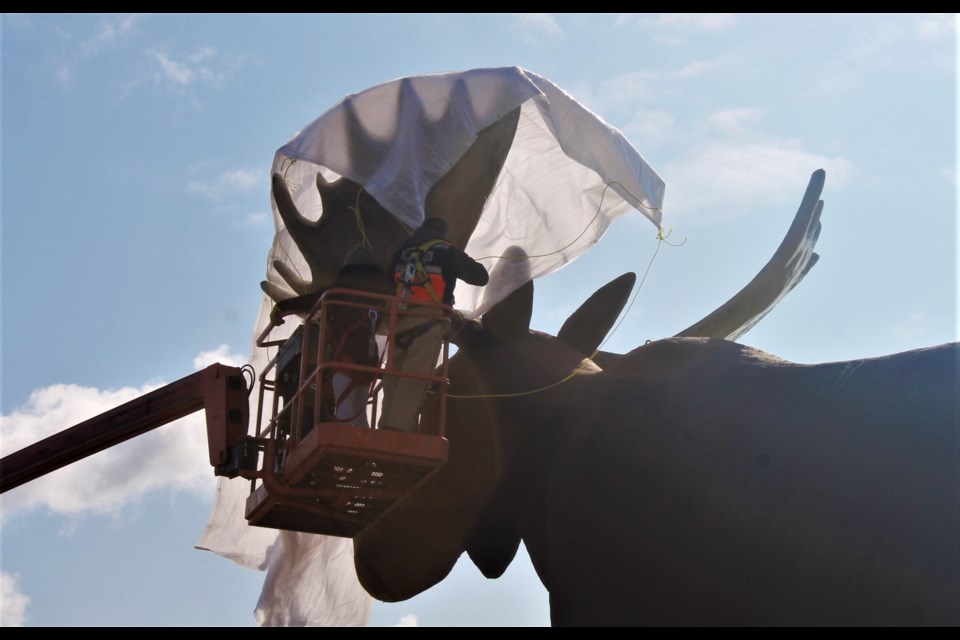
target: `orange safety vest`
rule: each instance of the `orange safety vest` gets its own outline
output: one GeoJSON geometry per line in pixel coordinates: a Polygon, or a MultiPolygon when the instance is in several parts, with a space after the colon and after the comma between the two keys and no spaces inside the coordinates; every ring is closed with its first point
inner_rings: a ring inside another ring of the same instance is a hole
{"type": "Polygon", "coordinates": [[[440,265],[433,262],[433,253],[429,250],[440,242],[449,247],[449,243],[441,239],[434,239],[417,246],[413,246],[403,249],[395,267],[394,279],[397,285],[396,296],[401,297],[410,297],[416,300],[441,303],[446,289],[446,283],[440,265]]]}

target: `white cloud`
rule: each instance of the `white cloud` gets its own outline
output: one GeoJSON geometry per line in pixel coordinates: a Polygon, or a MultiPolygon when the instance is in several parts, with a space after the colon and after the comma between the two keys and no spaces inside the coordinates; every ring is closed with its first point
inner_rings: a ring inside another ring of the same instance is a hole
{"type": "Polygon", "coordinates": [[[663,13],[651,18],[648,14],[631,14],[618,14],[615,20],[615,26],[623,26],[632,24],[677,30],[700,31],[720,31],[728,29],[736,25],[737,21],[737,14],[727,13],[663,13]]]}
{"type": "Polygon", "coordinates": [[[61,41],[61,46],[66,53],[63,60],[58,61],[54,73],[61,85],[68,85],[76,76],[75,71],[81,64],[100,55],[104,50],[116,45],[132,32],[134,27],[144,18],[141,14],[129,14],[124,16],[108,17],[101,20],[94,34],[84,39],[76,37],[59,27],[51,27],[56,35],[61,41]]]}
{"type": "Polygon", "coordinates": [[[190,179],[185,187],[188,193],[198,194],[213,204],[216,211],[230,215],[237,227],[256,227],[271,223],[271,217],[267,212],[250,211],[257,206],[251,199],[262,200],[262,194],[268,192],[267,174],[266,170],[234,169],[217,172],[211,171],[209,163],[204,163],[190,169],[194,175],[203,174],[201,178],[190,179]]]}
{"type": "Polygon", "coordinates": [[[251,62],[257,63],[257,58],[245,54],[235,55],[222,52],[208,46],[203,46],[191,53],[175,55],[152,48],[145,50],[146,55],[158,65],[158,70],[155,75],[157,83],[165,83],[180,88],[203,85],[219,86],[235,75],[240,67],[251,62]]]}
{"type": "Polygon", "coordinates": [[[675,120],[674,114],[662,109],[638,110],[631,120],[623,129],[624,134],[636,145],[641,147],[649,145],[656,145],[666,141],[672,137],[675,120]]]}
{"type": "MultiPolygon", "coordinates": [[[[960,20],[956,14],[932,13],[910,17],[898,16],[882,16],[877,19],[869,21],[851,36],[852,49],[851,54],[853,58],[869,58],[875,61],[878,56],[894,61],[900,61],[898,51],[904,47],[915,47],[924,45],[922,41],[932,41],[944,38],[955,38],[960,20]]],[[[949,46],[950,62],[955,63],[955,55],[954,46],[949,46]]]]}
{"type": "Polygon", "coordinates": [[[650,71],[639,71],[622,74],[602,83],[599,93],[598,98],[603,104],[611,105],[619,103],[620,105],[649,100],[658,94],[657,82],[662,74],[650,71]]]}
{"type": "Polygon", "coordinates": [[[0,571],[0,627],[24,627],[26,608],[30,601],[29,597],[20,592],[17,582],[19,576],[0,571]]]}
{"type": "Polygon", "coordinates": [[[186,62],[180,62],[161,52],[151,49],[146,51],[147,55],[154,59],[160,65],[160,72],[157,76],[158,81],[166,80],[176,85],[185,86],[201,81],[217,82],[222,78],[222,74],[216,73],[207,66],[201,63],[212,55],[212,49],[204,48],[199,52],[186,57],[186,62]]]}
{"type": "Polygon", "coordinates": [[[746,132],[746,125],[752,123],[761,115],[762,111],[757,108],[731,108],[723,110],[717,112],[708,117],[707,122],[708,126],[725,134],[736,135],[746,132]]]}
{"type": "Polygon", "coordinates": [[[109,18],[101,22],[96,34],[83,42],[81,46],[82,50],[89,54],[96,54],[104,47],[119,39],[130,31],[142,18],[142,14],[131,14],[126,16],[111,19],[109,18]]]}
{"type": "Polygon", "coordinates": [[[267,190],[266,172],[246,169],[235,169],[222,172],[210,179],[202,180],[192,180],[187,183],[187,192],[200,194],[216,203],[222,203],[238,195],[242,195],[257,189],[267,190]]]}
{"type": "Polygon", "coordinates": [[[917,19],[916,24],[916,28],[917,32],[920,37],[930,39],[954,35],[958,30],[958,23],[960,19],[957,14],[947,13],[936,13],[932,14],[927,14],[917,19]]]}
{"type": "Polygon", "coordinates": [[[665,13],[652,20],[653,25],[711,31],[724,30],[734,26],[736,22],[736,14],[728,13],[665,13]]]}
{"type": "Polygon", "coordinates": [[[601,81],[595,91],[589,87],[580,89],[575,94],[582,102],[584,94],[592,100],[591,108],[599,113],[606,113],[617,109],[630,108],[636,109],[637,105],[655,100],[664,93],[672,91],[677,82],[683,82],[703,75],[715,69],[726,62],[727,58],[723,56],[713,59],[693,61],[676,70],[654,71],[647,70],[624,73],[601,81]]]}
{"type": "Polygon", "coordinates": [[[153,50],[147,50],[147,54],[159,63],[164,77],[172,82],[176,84],[186,85],[193,81],[195,75],[192,69],[184,64],[176,62],[168,57],[164,54],[153,50]]]}
{"type": "MultiPolygon", "coordinates": [[[[43,507],[58,514],[79,515],[86,513],[115,514],[148,492],[162,490],[209,491],[215,484],[209,464],[204,413],[200,411],[186,417],[58,470],[4,494],[2,504],[5,518],[17,511],[43,507]]],[[[0,452],[5,455],[113,408],[158,388],[160,384],[105,390],[68,384],[58,384],[32,391],[26,403],[0,419],[0,452]]],[[[217,350],[200,354],[194,362],[198,369],[218,359],[226,364],[238,364],[242,361],[222,345],[217,350]]]]}
{"type": "Polygon", "coordinates": [[[895,50],[906,34],[906,29],[904,25],[890,20],[882,20],[870,22],[851,38],[852,49],[850,55],[852,59],[870,59],[874,60],[880,57],[888,57],[895,54],[895,50]]]}
{"type": "MultiPolygon", "coordinates": [[[[256,64],[261,62],[255,55],[223,52],[205,45],[188,52],[173,52],[156,47],[144,48],[142,42],[150,36],[142,29],[135,29],[145,18],[140,14],[129,14],[121,16],[101,18],[91,36],[75,35],[53,23],[49,27],[54,33],[63,55],[55,56],[56,62],[53,68],[53,73],[61,85],[68,85],[84,76],[79,71],[82,66],[94,59],[109,55],[126,58],[134,58],[133,51],[143,52],[150,61],[147,73],[151,73],[158,84],[169,86],[182,90],[188,87],[207,86],[221,86],[237,76],[238,69],[252,62],[256,64]]],[[[137,77],[124,79],[129,84],[138,85],[144,78],[140,76],[143,64],[136,64],[137,77]]],[[[196,104],[196,98],[191,96],[191,101],[196,104]]]]}
{"type": "Polygon", "coordinates": [[[223,182],[230,187],[239,190],[248,190],[255,187],[262,182],[262,178],[261,174],[246,170],[241,170],[226,171],[222,176],[223,182]]]}
{"type": "Polygon", "coordinates": [[[881,14],[856,21],[846,40],[848,50],[835,56],[842,70],[844,60],[852,65],[850,73],[842,74],[839,79],[841,83],[848,78],[857,79],[857,71],[862,68],[888,67],[891,74],[903,69],[912,69],[920,73],[927,73],[932,69],[939,69],[954,74],[957,60],[956,41],[959,19],[953,14],[892,15],[881,14]],[[905,50],[910,50],[910,55],[905,56],[901,53],[905,50]]]}
{"type": "Polygon", "coordinates": [[[721,59],[713,60],[700,60],[692,62],[686,65],[679,70],[668,75],[668,77],[688,78],[700,76],[717,66],[721,59]]]}
{"type": "Polygon", "coordinates": [[[565,34],[551,13],[521,13],[515,15],[513,28],[521,34],[526,44],[531,45],[539,45],[560,38],[565,34]]]}
{"type": "Polygon", "coordinates": [[[195,64],[215,56],[216,52],[212,47],[207,46],[188,56],[189,61],[195,64]]]}
{"type": "Polygon", "coordinates": [[[393,625],[395,627],[418,627],[418,617],[414,614],[408,614],[401,617],[401,618],[397,624],[393,625]]]}
{"type": "Polygon", "coordinates": [[[263,212],[257,212],[253,213],[249,213],[241,218],[238,224],[242,227],[259,227],[267,224],[270,220],[270,215],[263,212]]]}
{"type": "Polygon", "coordinates": [[[675,35],[670,35],[658,34],[653,37],[653,41],[658,44],[671,47],[679,46],[685,43],[684,39],[675,35]]]}
{"type": "Polygon", "coordinates": [[[246,363],[246,357],[233,353],[228,345],[224,344],[214,350],[202,352],[194,360],[194,366],[195,370],[201,370],[212,364],[219,363],[230,366],[239,367],[246,363]]]}
{"type": "Polygon", "coordinates": [[[736,217],[759,207],[783,207],[799,201],[809,175],[818,168],[825,168],[832,184],[838,185],[845,182],[851,171],[850,163],[843,158],[825,156],[805,151],[795,142],[774,138],[768,140],[739,144],[708,143],[691,148],[679,161],[669,164],[662,173],[670,187],[664,207],[665,215],[688,215],[706,219],[724,219],[736,217]]]}
{"type": "Polygon", "coordinates": [[[942,178],[955,185],[960,184],[960,174],[958,174],[957,167],[956,165],[949,165],[941,168],[937,171],[937,175],[942,178]]]}

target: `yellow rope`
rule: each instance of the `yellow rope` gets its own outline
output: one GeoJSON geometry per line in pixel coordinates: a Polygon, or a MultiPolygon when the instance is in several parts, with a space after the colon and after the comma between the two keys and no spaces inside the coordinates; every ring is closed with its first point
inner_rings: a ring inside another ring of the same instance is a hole
{"type": "Polygon", "coordinates": [[[663,227],[661,226],[658,231],[657,239],[665,243],[669,246],[674,247],[678,247],[682,246],[687,242],[687,238],[685,237],[682,242],[676,244],[667,242],[667,238],[673,233],[673,228],[669,229],[666,235],[663,234],[663,227]]]}
{"type": "MultiPolygon", "coordinates": [[[[669,243],[667,239],[672,232],[671,228],[665,236],[661,225],[658,229],[657,246],[631,299],[625,310],[620,315],[619,320],[603,342],[587,359],[592,360],[618,329],[629,313],[659,251],[662,242],[674,247],[682,246],[686,240],[678,244],[669,243]]],[[[619,182],[614,181],[605,184],[596,213],[580,234],[565,246],[557,250],[545,254],[518,256],[487,256],[478,260],[494,258],[520,260],[547,256],[562,252],[574,244],[583,236],[599,215],[607,189],[616,183],[642,206],[653,211],[661,211],[661,208],[653,208],[646,205],[619,182]]],[[[481,398],[507,398],[531,395],[549,390],[569,381],[582,370],[579,366],[560,380],[539,388],[526,391],[502,394],[487,394],[469,395],[447,394],[448,398],[462,399],[481,398]]],[[[363,244],[372,251],[372,246],[365,231],[360,208],[360,197],[363,190],[362,186],[358,190],[353,211],[363,244]]],[[[290,164],[285,167],[286,158],[281,166],[284,171],[285,183],[287,170],[296,163],[296,159],[290,160],[290,164]]],[[[286,250],[281,248],[286,255],[286,250]]]]}
{"type": "Polygon", "coordinates": [[[564,251],[579,241],[590,227],[595,221],[601,211],[606,192],[612,185],[618,185],[628,194],[636,200],[639,205],[652,211],[660,212],[663,208],[654,208],[644,204],[638,197],[632,194],[621,182],[613,181],[605,184],[596,212],[592,218],[578,236],[564,246],[556,250],[542,254],[515,256],[500,255],[498,256],[486,256],[477,260],[493,259],[496,258],[508,260],[523,260],[542,257],[547,257],[564,251]]]}
{"type": "Polygon", "coordinates": [[[372,252],[372,246],[366,234],[362,218],[360,207],[360,197],[363,190],[362,185],[358,190],[356,198],[355,206],[351,209],[355,216],[356,223],[362,239],[362,243],[372,252]]]}
{"type": "Polygon", "coordinates": [[[657,240],[657,245],[653,254],[647,265],[641,278],[628,304],[621,314],[617,322],[591,357],[595,356],[612,337],[620,327],[622,323],[629,313],[652,267],[654,261],[657,256],[662,243],[666,243],[670,246],[681,246],[687,241],[676,245],[666,242],[666,238],[673,232],[670,229],[665,237],[663,234],[663,229],[661,225],[658,231],[657,240]]]}
{"type": "Polygon", "coordinates": [[[282,161],[280,169],[282,172],[285,182],[287,178],[287,173],[299,159],[295,158],[286,158],[282,161]]]}
{"type": "MultiPolygon", "coordinates": [[[[363,190],[362,185],[358,191],[355,203],[355,206],[350,208],[354,213],[357,224],[363,243],[372,252],[373,248],[365,231],[365,227],[363,223],[360,205],[360,197],[363,190]]],[[[397,222],[405,229],[408,234],[412,234],[412,229],[410,229],[408,225],[398,219],[397,222]]]]}
{"type": "MultiPolygon", "coordinates": [[[[668,231],[665,236],[661,226],[658,231],[656,248],[627,306],[621,313],[618,321],[601,344],[587,359],[592,360],[617,331],[629,313],[652,267],[653,262],[657,256],[662,242],[674,247],[682,246],[686,240],[678,244],[673,244],[666,241],[672,231],[668,231]]],[[[486,398],[504,398],[517,397],[536,394],[551,389],[569,381],[582,370],[579,366],[562,379],[550,384],[536,389],[519,392],[500,394],[483,394],[471,395],[447,394],[447,398],[463,399],[486,398]]]]}
{"type": "MultiPolygon", "coordinates": [[[[564,246],[554,251],[542,254],[515,256],[502,255],[498,256],[487,256],[477,259],[482,260],[497,258],[508,260],[522,260],[550,256],[564,251],[581,239],[586,232],[598,217],[601,211],[606,192],[612,185],[618,185],[642,207],[652,211],[662,211],[662,208],[654,208],[647,205],[621,183],[616,180],[605,184],[595,214],[581,232],[572,240],[564,246]]],[[[355,206],[350,208],[353,212],[362,243],[372,252],[373,248],[366,233],[360,206],[360,197],[363,190],[362,186],[358,190],[355,202],[355,206]]],[[[295,191],[296,187],[287,182],[287,173],[297,161],[297,159],[285,158],[281,165],[285,182],[295,191]]],[[[664,236],[662,225],[658,230],[658,241],[662,241],[671,246],[682,246],[686,240],[678,244],[669,243],[666,239],[671,235],[672,229],[664,236]]],[[[287,264],[292,265],[293,261],[285,248],[281,247],[282,252],[287,258],[287,264]]],[[[302,281],[302,275],[296,267],[293,268],[302,281]]],[[[625,313],[621,318],[620,323],[625,317],[625,313]]]]}
{"type": "Polygon", "coordinates": [[[447,394],[448,398],[464,399],[485,398],[504,398],[517,397],[536,394],[558,386],[570,380],[582,370],[578,367],[561,380],[537,389],[527,391],[501,394],[487,394],[469,395],[447,394]]]}

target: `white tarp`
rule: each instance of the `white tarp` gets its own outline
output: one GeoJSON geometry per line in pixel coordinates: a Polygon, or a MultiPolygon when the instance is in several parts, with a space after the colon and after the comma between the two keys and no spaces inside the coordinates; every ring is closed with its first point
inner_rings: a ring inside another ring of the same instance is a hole
{"type": "MultiPolygon", "coordinates": [[[[457,306],[469,316],[477,316],[531,277],[535,278],[559,269],[596,243],[613,219],[634,208],[659,226],[664,182],[622,135],[551,82],[520,67],[419,76],[397,80],[348,96],[305,128],[277,152],[272,171],[283,174],[290,185],[312,185],[318,172],[350,177],[412,229],[424,219],[424,201],[429,190],[474,142],[478,133],[520,105],[520,118],[512,147],[466,251],[499,277],[486,288],[457,285],[457,306]],[[502,261],[512,246],[520,246],[529,257],[520,269],[502,261]]],[[[268,569],[268,576],[256,614],[260,624],[365,624],[372,604],[353,574],[352,540],[283,533],[246,526],[242,511],[248,487],[247,481],[221,481],[214,510],[199,545],[251,568],[268,569]]],[[[282,289],[289,289],[272,264],[276,260],[305,275],[310,271],[273,205],[276,233],[268,260],[268,281],[282,289]]],[[[299,212],[315,220],[322,211],[317,189],[300,187],[292,193],[299,212]]],[[[271,302],[265,298],[257,321],[255,336],[266,326],[271,302]]],[[[255,352],[250,362],[260,372],[269,355],[255,352]]]]}
{"type": "MultiPolygon", "coordinates": [[[[531,278],[555,271],[595,244],[613,219],[635,208],[659,226],[664,187],[662,180],[622,135],[550,81],[517,67],[431,75],[400,79],[348,96],[302,130],[277,152],[272,171],[284,175],[288,184],[295,185],[292,195],[299,211],[309,218],[319,217],[322,208],[318,192],[313,187],[317,171],[345,176],[363,185],[367,192],[412,229],[424,219],[424,201],[430,189],[475,141],[478,133],[520,105],[521,113],[514,141],[498,181],[490,195],[479,224],[465,250],[493,271],[508,248],[519,244],[532,259],[526,262],[531,278]]],[[[268,280],[282,290],[288,287],[271,263],[277,258],[305,277],[310,272],[274,209],[277,231],[268,266],[268,280]]],[[[462,284],[457,286],[457,307],[473,318],[523,282],[502,283],[497,289],[479,289],[462,284]]]]}

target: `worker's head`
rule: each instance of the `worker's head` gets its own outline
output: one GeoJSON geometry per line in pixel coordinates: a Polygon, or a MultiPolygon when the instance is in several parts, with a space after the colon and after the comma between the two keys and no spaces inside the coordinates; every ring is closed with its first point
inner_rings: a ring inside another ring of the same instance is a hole
{"type": "Polygon", "coordinates": [[[422,226],[423,229],[430,232],[436,236],[434,237],[447,238],[447,223],[442,219],[434,217],[429,218],[426,218],[422,226]]]}
{"type": "Polygon", "coordinates": [[[343,264],[344,266],[348,265],[367,264],[372,263],[372,257],[369,249],[362,243],[353,246],[346,254],[343,264]]]}
{"type": "Polygon", "coordinates": [[[429,240],[437,240],[435,239],[447,240],[447,226],[445,221],[439,218],[430,217],[426,219],[413,233],[408,241],[415,244],[419,244],[429,240]]]}

